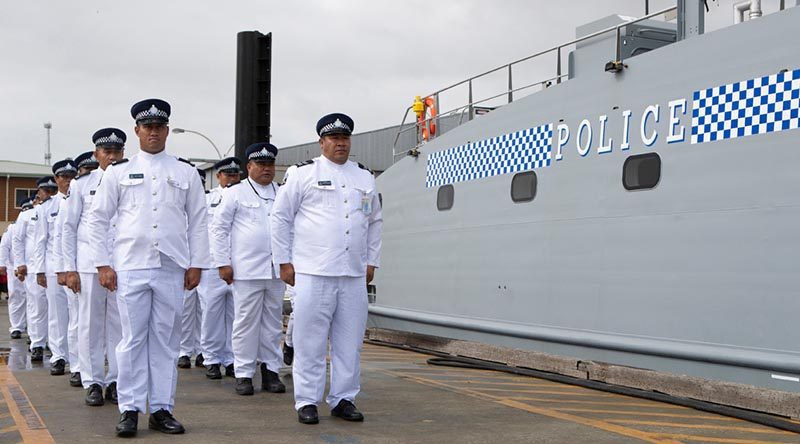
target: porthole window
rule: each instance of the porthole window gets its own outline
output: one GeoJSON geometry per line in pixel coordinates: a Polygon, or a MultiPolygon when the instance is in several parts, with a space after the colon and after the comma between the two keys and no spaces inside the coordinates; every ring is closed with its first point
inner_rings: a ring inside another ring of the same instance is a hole
{"type": "Polygon", "coordinates": [[[647,153],[649,154],[636,155],[628,157],[625,161],[623,167],[623,185],[626,190],[637,190],[654,188],[660,182],[661,168],[661,160],[659,155],[655,153],[647,153]]]}
{"type": "Polygon", "coordinates": [[[529,171],[527,172],[519,173],[513,176],[511,186],[511,200],[516,203],[529,202],[533,200],[536,194],[537,186],[537,177],[534,171],[529,171]]]}
{"type": "Polygon", "coordinates": [[[448,210],[452,208],[454,199],[454,187],[451,185],[445,185],[438,188],[437,199],[437,207],[439,211],[448,210]]]}

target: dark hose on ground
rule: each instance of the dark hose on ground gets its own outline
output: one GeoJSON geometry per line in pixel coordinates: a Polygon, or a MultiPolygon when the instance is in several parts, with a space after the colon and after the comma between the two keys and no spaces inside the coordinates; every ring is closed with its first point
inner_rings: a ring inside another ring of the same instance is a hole
{"type": "Polygon", "coordinates": [[[598,381],[583,379],[521,367],[514,367],[499,363],[471,358],[450,355],[426,349],[403,345],[399,345],[372,340],[365,340],[369,344],[384,346],[438,356],[427,360],[428,365],[433,365],[497,371],[538,378],[556,382],[578,386],[596,390],[672,404],[721,415],[796,433],[800,433],[800,425],[785,418],[759,412],[688,398],[679,397],[657,392],[609,384],[598,381]]]}

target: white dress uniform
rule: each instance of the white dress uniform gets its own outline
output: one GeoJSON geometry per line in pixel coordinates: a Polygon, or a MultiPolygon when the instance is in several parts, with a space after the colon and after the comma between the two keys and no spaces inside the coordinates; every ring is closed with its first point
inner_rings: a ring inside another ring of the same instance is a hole
{"type": "MultiPolygon", "coordinates": [[[[79,314],[79,298],[78,294],[73,292],[66,286],[60,286],[67,303],[68,316],[67,335],[68,360],[71,373],[80,373],[79,356],[78,326],[79,314]]],[[[54,252],[58,262],[56,272],[66,272],[67,268],[63,253],[63,235],[65,227],[65,222],[67,210],[67,197],[65,196],[59,203],[59,209],[55,224],[54,252]]]]}
{"type": "MultiPolygon", "coordinates": [[[[115,294],[100,286],[98,275],[92,259],[94,252],[91,245],[95,240],[90,236],[89,220],[99,184],[104,176],[104,170],[98,169],[72,180],[70,187],[70,195],[67,200],[62,239],[62,253],[65,271],[80,273],[81,290],[78,296],[78,355],[83,387],[88,389],[93,383],[105,387],[118,380],[118,366],[114,351],[121,338],[121,327],[115,294]],[[108,362],[108,371],[104,370],[106,358],[108,362]]],[[[113,230],[106,229],[102,242],[105,246],[113,240],[113,230]]]]}
{"type": "MultiPolygon", "coordinates": [[[[219,277],[218,268],[203,270],[201,282],[197,289],[202,304],[201,347],[206,365],[219,364],[226,367],[234,362],[234,357],[232,349],[232,328],[234,317],[234,303],[232,287],[219,277]]],[[[214,216],[222,198],[222,187],[218,186],[206,193],[207,219],[209,226],[209,242],[211,245],[211,226],[214,216]]]]}
{"type": "Polygon", "coordinates": [[[27,324],[26,315],[26,293],[24,284],[19,281],[14,275],[15,266],[13,258],[12,241],[15,229],[19,225],[12,223],[8,227],[5,233],[0,240],[0,265],[5,266],[7,271],[8,299],[9,315],[10,323],[9,332],[19,331],[21,333],[26,331],[27,324]]]}
{"type": "MultiPolygon", "coordinates": [[[[68,302],[62,287],[58,285],[56,274],[61,265],[61,258],[56,255],[56,243],[61,239],[56,224],[61,203],[64,201],[65,195],[59,192],[38,206],[39,221],[35,226],[35,240],[34,251],[32,260],[33,268],[45,273],[47,287],[45,288],[48,310],[48,342],[51,353],[50,363],[54,363],[59,360],[67,361],[69,357],[68,343],[67,339],[69,318],[68,302]]],[[[35,275],[29,276],[35,279],[35,275]]]]}
{"type": "Polygon", "coordinates": [[[326,401],[333,408],[343,399],[353,402],[360,389],[360,353],[367,317],[366,269],[368,265],[379,266],[382,221],[381,210],[374,178],[369,171],[350,161],[341,166],[321,156],[291,171],[276,201],[272,216],[272,246],[275,264],[293,263],[295,271],[295,325],[293,337],[295,352],[293,371],[296,410],[322,401],[325,384],[327,343],[330,338],[331,370],[330,390],[326,401]]]}
{"type": "Polygon", "coordinates": [[[211,249],[214,267],[231,266],[234,272],[233,294],[234,304],[234,314],[232,342],[236,378],[252,378],[255,372],[257,360],[266,364],[268,370],[277,373],[282,366],[282,354],[280,350],[280,338],[282,327],[282,300],[286,285],[279,279],[279,272],[273,263],[270,242],[270,217],[278,186],[273,183],[263,186],[248,178],[223,190],[221,202],[217,209],[211,224],[211,249]]]}
{"type": "Polygon", "coordinates": [[[200,334],[202,309],[198,294],[197,288],[184,291],[183,307],[181,317],[181,338],[179,348],[179,356],[184,356],[191,357],[194,353],[198,354],[202,353],[200,341],[200,334]]]}
{"type": "Polygon", "coordinates": [[[122,328],[122,339],[117,347],[117,359],[120,364],[118,382],[119,411],[147,412],[147,402],[153,412],[163,409],[173,412],[176,385],[185,271],[189,268],[208,268],[208,239],[203,188],[195,168],[162,151],[156,154],[139,151],[127,161],[116,162],[107,168],[96,194],[89,221],[92,257],[96,267],[115,265],[117,276],[117,296],[122,328]],[[117,230],[113,250],[105,242],[110,219],[117,214],[117,230]]]}
{"type": "Polygon", "coordinates": [[[32,350],[37,347],[45,347],[47,340],[47,297],[44,289],[36,283],[36,273],[40,271],[32,267],[35,228],[40,219],[38,215],[37,207],[21,212],[17,221],[18,227],[12,239],[12,249],[17,267],[27,265],[27,274],[23,283],[25,287],[27,296],[27,320],[29,337],[31,341],[30,348],[32,350]]]}

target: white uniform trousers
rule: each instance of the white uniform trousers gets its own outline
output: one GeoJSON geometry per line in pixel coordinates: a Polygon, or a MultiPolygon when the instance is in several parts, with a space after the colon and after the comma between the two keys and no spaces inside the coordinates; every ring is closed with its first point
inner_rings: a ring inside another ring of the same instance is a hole
{"type": "Polygon", "coordinates": [[[297,410],[306,405],[316,405],[322,400],[326,381],[326,354],[330,337],[331,370],[329,396],[325,399],[332,409],[343,399],[353,402],[360,389],[360,354],[367,321],[368,307],[365,277],[331,277],[311,275],[297,273],[295,279],[295,329],[293,337],[295,351],[293,367],[295,406],[297,410]]]}
{"type": "Polygon", "coordinates": [[[81,281],[81,291],[78,298],[79,302],[78,342],[79,352],[79,365],[83,387],[87,388],[93,384],[98,384],[104,387],[118,379],[118,365],[114,350],[121,337],[120,319],[117,304],[117,297],[114,292],[110,292],[100,285],[98,275],[94,273],[79,273],[81,281]],[[105,363],[107,357],[108,363],[108,372],[105,371],[105,363]]]}
{"type": "Polygon", "coordinates": [[[79,295],[73,292],[67,286],[61,287],[67,301],[68,313],[67,341],[68,345],[69,369],[71,373],[80,372],[79,355],[79,305],[79,295]]]}
{"type": "Polygon", "coordinates": [[[29,337],[31,341],[30,348],[31,350],[36,347],[45,347],[47,340],[47,327],[48,323],[47,308],[47,296],[44,288],[38,285],[35,274],[28,274],[24,282],[27,294],[27,321],[29,337]]]}
{"type": "Polygon", "coordinates": [[[201,282],[197,290],[202,306],[201,337],[201,347],[206,365],[215,364],[221,364],[225,366],[232,364],[234,360],[231,343],[234,314],[234,304],[232,287],[219,278],[218,269],[211,269],[202,271],[201,282]]]}
{"type": "Polygon", "coordinates": [[[201,306],[196,289],[190,291],[184,290],[183,308],[181,322],[182,327],[179,356],[186,356],[190,357],[195,353],[201,353],[200,340],[201,316],[201,306]]]}
{"type": "Polygon", "coordinates": [[[294,318],[294,301],[295,291],[293,287],[287,285],[286,295],[289,297],[291,308],[291,312],[288,319],[284,341],[285,344],[290,347],[293,347],[293,340],[294,318]]]}
{"type": "Polygon", "coordinates": [[[20,282],[10,271],[7,281],[9,298],[8,301],[10,325],[9,332],[17,331],[21,332],[25,332],[27,328],[26,310],[27,302],[27,293],[24,283],[20,282]]]}
{"type": "Polygon", "coordinates": [[[67,361],[68,357],[68,343],[67,338],[69,318],[69,312],[67,298],[62,287],[58,285],[56,275],[52,276],[46,276],[47,283],[46,294],[48,305],[48,343],[52,354],[49,363],[53,363],[60,359],[67,361]]]}
{"type": "Polygon", "coordinates": [[[265,362],[268,369],[277,373],[282,366],[282,354],[280,348],[280,337],[282,330],[282,300],[286,285],[278,279],[260,279],[258,280],[234,280],[233,288],[235,317],[233,322],[232,341],[235,374],[237,378],[252,378],[255,372],[257,361],[265,362]]]}
{"type": "Polygon", "coordinates": [[[161,267],[117,272],[118,289],[117,293],[122,329],[122,338],[116,351],[119,368],[118,389],[119,412],[132,410],[146,413],[148,400],[151,413],[163,409],[173,412],[177,377],[177,362],[179,350],[181,329],[181,316],[183,308],[185,270],[161,253],[161,267]]]}

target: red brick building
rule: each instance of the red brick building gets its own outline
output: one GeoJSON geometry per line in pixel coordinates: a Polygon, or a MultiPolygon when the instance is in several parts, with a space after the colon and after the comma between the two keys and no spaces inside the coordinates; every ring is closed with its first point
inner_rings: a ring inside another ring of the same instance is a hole
{"type": "Polygon", "coordinates": [[[22,197],[35,194],[36,190],[36,180],[41,177],[52,174],[52,170],[50,166],[39,164],[11,161],[0,160],[0,203],[2,203],[2,207],[0,207],[0,233],[3,233],[8,224],[16,219],[20,211],[17,205],[18,199],[22,197]]]}

